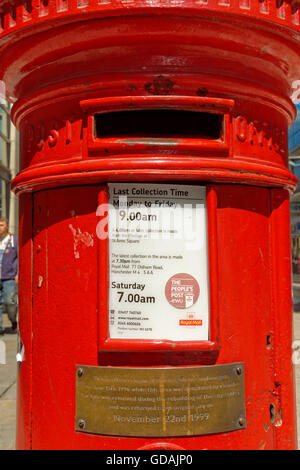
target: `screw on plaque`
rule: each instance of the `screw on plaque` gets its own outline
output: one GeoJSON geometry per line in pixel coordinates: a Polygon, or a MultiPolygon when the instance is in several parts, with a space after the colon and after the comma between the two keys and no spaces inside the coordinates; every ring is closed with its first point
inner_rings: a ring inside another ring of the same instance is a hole
{"type": "Polygon", "coordinates": [[[86,423],[84,419],[79,419],[78,421],[78,425],[80,429],[84,429],[86,425],[86,423]]]}
{"type": "Polygon", "coordinates": [[[244,426],[245,422],[244,418],[242,417],[240,417],[238,422],[241,427],[244,426]]]}
{"type": "Polygon", "coordinates": [[[237,375],[241,375],[242,373],[242,368],[241,367],[237,367],[236,370],[237,375]]]}
{"type": "Polygon", "coordinates": [[[81,368],[78,368],[77,372],[77,376],[80,377],[82,377],[84,373],[84,369],[80,367],[81,368]]]}

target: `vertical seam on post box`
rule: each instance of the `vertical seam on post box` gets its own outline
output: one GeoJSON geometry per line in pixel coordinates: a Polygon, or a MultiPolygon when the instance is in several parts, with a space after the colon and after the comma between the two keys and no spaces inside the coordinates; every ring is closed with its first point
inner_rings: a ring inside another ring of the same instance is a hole
{"type": "MultiPolygon", "coordinates": [[[[286,267],[286,261],[282,248],[290,250],[290,246],[285,248],[285,244],[280,242],[287,239],[285,236],[290,227],[285,225],[281,219],[280,214],[284,214],[287,209],[281,206],[288,204],[286,198],[283,193],[284,189],[272,189],[270,193],[272,213],[271,219],[272,239],[272,262],[276,269],[273,269],[272,282],[273,280],[272,291],[272,296],[274,297],[273,308],[274,340],[273,347],[274,353],[274,386],[272,392],[277,408],[280,406],[280,411],[282,411],[282,382],[284,387],[286,380],[285,375],[289,372],[284,370],[284,366],[281,358],[286,356],[287,352],[282,350],[283,341],[280,337],[281,335],[280,328],[284,330],[280,324],[280,320],[285,316],[281,313],[282,307],[282,302],[278,292],[284,292],[280,285],[282,281],[281,275],[284,270],[289,271],[286,267]],[[279,191],[281,191],[280,198],[280,206],[276,207],[275,198],[279,191]],[[285,262],[285,268],[281,267],[285,262]]],[[[290,418],[286,416],[291,413],[287,413],[287,415],[283,415],[283,421],[281,425],[274,426],[274,432],[275,448],[285,448],[289,437],[285,436],[290,418]]],[[[295,436],[290,436],[291,442],[288,448],[293,448],[295,436]]],[[[288,412],[288,407],[293,403],[294,397],[291,397],[291,403],[285,403],[285,408],[288,412]]]]}
{"type": "MultiPolygon", "coordinates": [[[[277,306],[276,298],[277,294],[276,293],[276,276],[274,270],[275,244],[274,224],[273,205],[273,197],[272,188],[268,192],[269,196],[268,198],[269,212],[269,231],[270,235],[269,244],[270,249],[269,250],[270,268],[271,274],[270,278],[271,290],[270,301],[271,299],[271,323],[272,339],[271,339],[273,347],[272,350],[272,382],[274,385],[275,377],[275,348],[276,344],[275,333],[276,330],[275,325],[275,317],[277,314],[276,304],[277,306]]],[[[273,444],[274,448],[276,448],[276,434],[274,426],[271,424],[269,425],[272,426],[273,444]]],[[[270,397],[270,404],[271,402],[271,395],[270,397]]]]}
{"type": "Polygon", "coordinates": [[[30,193],[31,199],[31,318],[30,333],[31,331],[30,338],[31,346],[30,350],[31,356],[30,360],[31,364],[30,373],[30,415],[30,427],[29,446],[32,450],[33,434],[33,425],[32,427],[33,419],[33,408],[32,404],[33,400],[33,308],[34,300],[33,291],[34,293],[33,287],[33,283],[34,275],[33,277],[34,269],[34,199],[35,193],[30,193]]]}

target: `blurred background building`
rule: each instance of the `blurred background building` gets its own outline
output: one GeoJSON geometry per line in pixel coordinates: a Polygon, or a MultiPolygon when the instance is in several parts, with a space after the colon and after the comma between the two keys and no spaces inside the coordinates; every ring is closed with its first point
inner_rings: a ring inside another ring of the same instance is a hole
{"type": "Polygon", "coordinates": [[[18,134],[10,119],[10,111],[11,105],[2,99],[0,97],[0,216],[6,217],[9,221],[9,231],[13,233],[17,233],[18,227],[18,200],[14,194],[10,189],[10,183],[18,171],[19,158],[18,151],[19,147],[18,134]]]}

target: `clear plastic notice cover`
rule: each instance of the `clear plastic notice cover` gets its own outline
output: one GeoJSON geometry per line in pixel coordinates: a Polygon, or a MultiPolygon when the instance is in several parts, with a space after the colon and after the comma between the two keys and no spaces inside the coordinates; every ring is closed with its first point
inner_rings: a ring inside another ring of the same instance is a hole
{"type": "Polygon", "coordinates": [[[139,339],[156,339],[176,341],[197,341],[209,339],[209,305],[206,200],[206,186],[172,184],[117,183],[109,185],[109,334],[110,338],[139,339]]]}

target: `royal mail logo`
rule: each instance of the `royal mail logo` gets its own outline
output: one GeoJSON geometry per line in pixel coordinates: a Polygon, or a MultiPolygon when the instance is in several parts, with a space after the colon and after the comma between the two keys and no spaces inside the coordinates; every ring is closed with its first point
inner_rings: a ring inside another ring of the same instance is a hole
{"type": "Polygon", "coordinates": [[[179,325],[182,326],[202,326],[202,320],[192,319],[193,320],[185,319],[187,320],[184,319],[180,320],[179,321],[179,325]]]}

